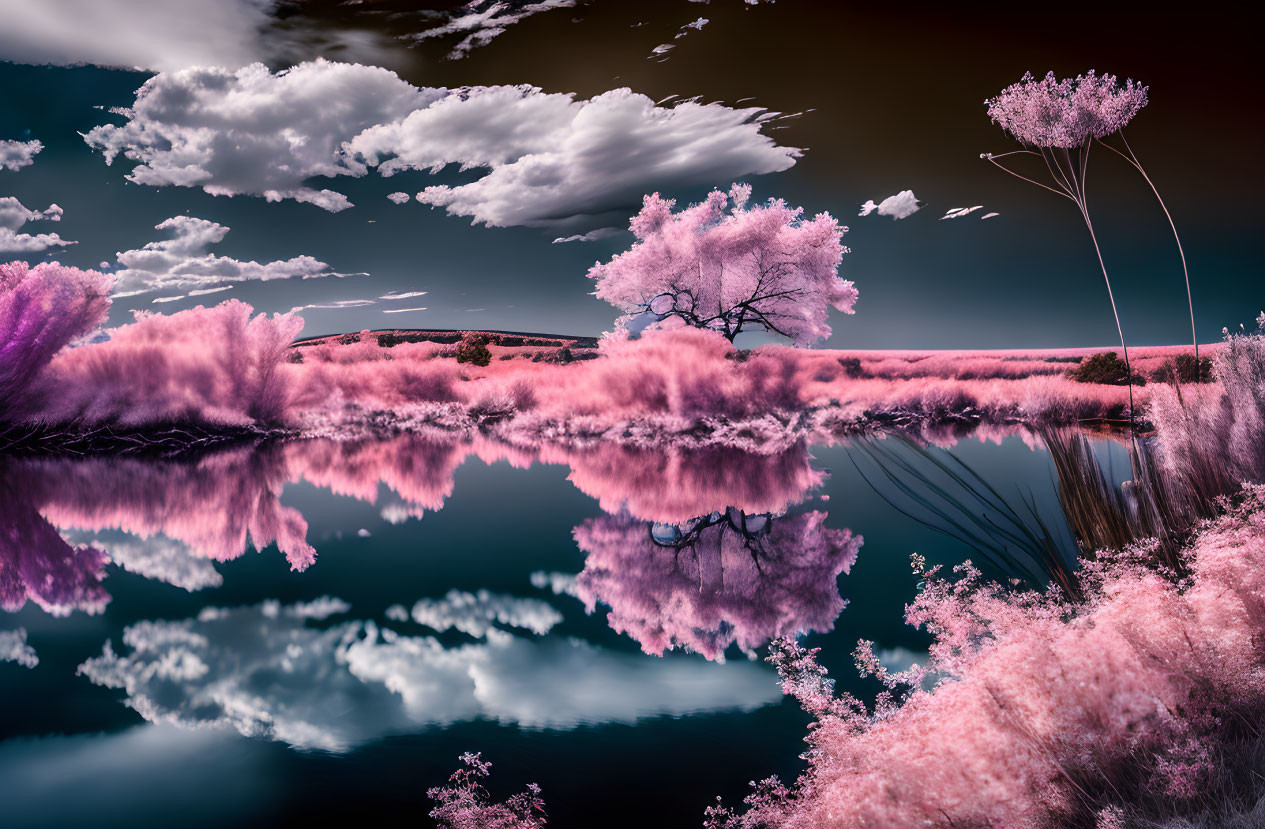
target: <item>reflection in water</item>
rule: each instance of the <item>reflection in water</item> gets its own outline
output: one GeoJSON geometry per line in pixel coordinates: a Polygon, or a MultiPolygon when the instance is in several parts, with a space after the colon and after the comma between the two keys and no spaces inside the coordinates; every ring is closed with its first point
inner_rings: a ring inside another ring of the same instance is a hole
{"type": "Polygon", "coordinates": [[[558,620],[546,603],[485,594],[455,594],[414,611],[441,632],[451,626],[477,631],[473,642],[447,647],[433,636],[405,635],[364,620],[314,626],[351,609],[334,598],[282,607],[278,602],[231,609],[206,608],[194,620],[144,622],[127,627],[122,639],[130,652],[120,655],[107,643],[101,655],[85,662],[79,671],[97,684],[125,689],[128,704],[149,721],[198,728],[233,728],[243,734],[279,740],[297,748],[339,752],[386,735],[483,718],[530,728],[567,729],[585,724],[631,723],[645,717],[728,710],[749,710],[778,701],[780,693],[765,667],[753,664],[713,665],[687,660],[652,660],[600,648],[575,639],[505,630],[491,622],[549,629],[558,620]]]}
{"type": "Polygon", "coordinates": [[[863,540],[846,530],[825,528],[826,513],[815,511],[783,516],[750,515],[732,508],[677,525],[640,521],[627,514],[601,516],[575,528],[575,540],[587,556],[584,569],[576,579],[575,592],[591,612],[599,601],[611,607],[607,622],[617,631],[632,636],[647,653],[656,654],[678,647],[702,654],[709,659],[721,659],[731,643],[750,655],[774,637],[829,631],[846,604],[838,589],[837,578],[851,569],[863,540]]]}
{"type": "Polygon", "coordinates": [[[0,607],[9,612],[20,610],[29,599],[53,615],[60,616],[79,610],[94,613],[102,612],[110,597],[101,585],[107,558],[103,551],[92,546],[71,547],[37,509],[38,502],[28,480],[0,458],[0,607]]]}

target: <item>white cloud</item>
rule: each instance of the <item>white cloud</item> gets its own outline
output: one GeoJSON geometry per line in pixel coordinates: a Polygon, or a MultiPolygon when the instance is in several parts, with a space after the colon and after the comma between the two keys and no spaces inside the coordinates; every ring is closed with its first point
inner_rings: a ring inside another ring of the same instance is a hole
{"type": "Polygon", "coordinates": [[[192,65],[240,65],[265,57],[260,32],[267,23],[275,0],[164,0],[160,3],[140,3],[130,0],[0,0],[0,59],[26,63],[68,65],[87,63],[164,71],[192,65]]]}
{"type": "Polygon", "coordinates": [[[578,234],[554,238],[551,244],[560,244],[576,242],[590,242],[612,237],[625,232],[623,229],[616,227],[604,227],[582,234],[578,234]]]}
{"type": "Polygon", "coordinates": [[[872,200],[867,200],[861,209],[858,215],[865,216],[877,210],[878,215],[891,217],[896,220],[907,218],[919,210],[921,206],[912,190],[903,190],[877,204],[872,200]]]}
{"type": "Polygon", "coordinates": [[[40,252],[50,248],[76,244],[76,242],[62,239],[57,233],[29,234],[17,232],[29,221],[60,221],[63,214],[63,209],[54,203],[43,211],[26,209],[15,197],[0,197],[0,252],[40,252]]]}
{"type": "Polygon", "coordinates": [[[395,192],[388,194],[387,198],[397,205],[407,203],[412,197],[407,193],[401,191],[399,192],[395,192]]]}
{"type": "Polygon", "coordinates": [[[304,310],[313,309],[322,309],[335,310],[362,307],[375,304],[373,300],[363,299],[352,299],[348,300],[339,300],[327,303],[318,303],[301,305],[292,307],[288,313],[298,313],[304,310]]]}
{"type": "Polygon", "coordinates": [[[382,309],[382,312],[388,314],[402,313],[426,311],[429,308],[425,306],[419,306],[421,307],[404,308],[382,309]]]}
{"type": "Polygon", "coordinates": [[[188,291],[188,296],[200,296],[230,290],[232,289],[233,285],[224,285],[222,286],[208,288],[196,289],[188,291]]]}
{"type": "Polygon", "coordinates": [[[528,728],[568,729],[586,724],[631,723],[646,717],[728,710],[753,710],[782,698],[768,669],[747,662],[721,665],[688,658],[649,658],[640,654],[614,652],[570,638],[517,635],[493,628],[473,643],[448,648],[431,636],[405,636],[367,621],[350,621],[314,629],[304,619],[320,617],[320,611],[345,612],[346,604],[334,600],[323,607],[283,607],[274,601],[252,607],[204,610],[195,620],[140,622],[124,630],[125,655],[116,654],[108,642],[101,655],[82,664],[78,671],[99,685],[126,689],[127,703],[148,720],[197,728],[234,728],[244,735],[269,737],[299,748],[341,751],[384,736],[483,718],[528,728]]]}
{"type": "Polygon", "coordinates": [[[127,178],[146,185],[198,186],[215,195],[257,195],[272,200],[293,199],[336,211],[352,206],[344,193],[308,185],[312,177],[362,176],[375,165],[385,177],[404,170],[484,169],[487,173],[465,185],[427,187],[417,200],[491,226],[536,226],[581,231],[627,219],[645,193],[664,188],[697,186],[791,168],[801,154],[798,149],[779,146],[761,130],[776,114],[757,108],[733,108],[690,100],[659,108],[647,97],[619,88],[587,100],[525,86],[479,87],[461,90],[418,89],[383,68],[315,61],[274,75],[258,64],[233,72],[221,69],[194,69],[154,76],[138,92],[124,124],[98,126],[85,137],[110,163],[120,155],[138,163],[127,178]]]}
{"type": "Polygon", "coordinates": [[[238,260],[209,253],[207,248],[222,241],[230,229],[215,222],[188,216],[176,216],[162,222],[154,228],[169,234],[171,238],[146,244],[143,248],[116,253],[121,268],[117,271],[116,296],[128,296],[159,289],[199,288],[199,294],[221,289],[218,283],[299,278],[303,279],[346,275],[333,272],[326,263],[306,255],[264,263],[238,260]]]}
{"type": "Polygon", "coordinates": [[[428,294],[428,291],[413,291],[400,293],[392,291],[379,297],[382,300],[398,300],[417,297],[428,294]]]}
{"type": "Polygon", "coordinates": [[[528,86],[483,89],[464,98],[449,97],[394,124],[368,130],[349,144],[374,165],[380,156],[392,156],[380,164],[386,175],[402,169],[437,169],[454,161],[464,168],[487,167],[488,174],[466,185],[429,187],[417,194],[417,200],[491,226],[529,226],[565,228],[625,221],[647,191],[669,186],[694,186],[789,169],[801,151],[779,146],[760,130],[764,111],[685,101],[673,107],[656,107],[650,98],[622,88],[579,102],[570,95],[546,94],[528,86]]]}
{"type": "Polygon", "coordinates": [[[0,662],[14,662],[27,668],[33,668],[37,666],[39,661],[36,651],[26,643],[27,637],[27,631],[23,628],[17,628],[12,630],[0,630],[0,662]]]}
{"type": "Polygon", "coordinates": [[[562,620],[562,616],[548,603],[535,599],[526,599],[494,594],[482,589],[475,594],[453,589],[441,599],[421,599],[413,606],[411,615],[414,621],[440,632],[455,629],[481,639],[494,629],[493,622],[532,631],[537,634],[544,634],[562,620]]]}
{"type": "Polygon", "coordinates": [[[0,140],[0,170],[16,171],[34,163],[34,158],[43,148],[43,144],[37,140],[24,141],[10,140],[0,140]]]}
{"type": "Polygon", "coordinates": [[[556,595],[564,595],[577,596],[577,574],[558,572],[536,571],[530,575],[531,584],[540,589],[549,589],[556,595]]]}
{"type": "Polygon", "coordinates": [[[445,90],[419,89],[383,68],[316,60],[275,74],[259,63],[234,71],[221,68],[193,68],[154,76],[139,89],[133,107],[120,111],[128,120],[122,125],[99,125],[84,136],[89,145],[101,151],[109,164],[120,154],[139,163],[127,176],[134,182],[156,186],[198,186],[211,195],[256,195],[272,201],[292,199],[336,212],[352,205],[345,195],[332,190],[309,188],[304,182],[315,176],[365,175],[365,166],[341,153],[341,145],[368,127],[397,119],[447,94],[445,90]]]}
{"type": "Polygon", "coordinates": [[[112,562],[129,572],[178,587],[190,592],[220,586],[224,580],[212,561],[196,554],[184,543],[159,534],[143,537],[128,534],[121,537],[113,533],[71,532],[66,539],[75,545],[91,544],[105,551],[112,562]]]}
{"type": "Polygon", "coordinates": [[[961,218],[983,208],[982,204],[974,206],[961,208],[950,208],[945,214],[940,220],[961,218]]]}
{"type": "Polygon", "coordinates": [[[531,3],[520,0],[473,0],[450,14],[446,23],[411,36],[416,41],[460,35],[464,36],[449,53],[448,59],[462,59],[473,49],[485,45],[505,32],[507,28],[534,14],[555,9],[575,7],[577,0],[537,0],[531,3]]]}
{"type": "Polygon", "coordinates": [[[996,217],[1001,214],[997,212],[990,212],[982,215],[980,218],[982,220],[988,219],[996,217]]]}

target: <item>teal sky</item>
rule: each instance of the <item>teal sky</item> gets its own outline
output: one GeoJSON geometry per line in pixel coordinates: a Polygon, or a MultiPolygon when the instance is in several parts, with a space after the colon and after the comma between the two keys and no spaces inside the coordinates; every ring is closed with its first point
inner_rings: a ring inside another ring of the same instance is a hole
{"type": "MultiPolygon", "coordinates": [[[[810,212],[829,211],[851,227],[842,274],[857,283],[861,297],[855,317],[836,315],[831,347],[989,348],[1109,345],[1116,334],[1089,239],[1072,206],[996,171],[977,157],[1012,145],[984,116],[982,100],[1027,71],[1069,74],[1092,68],[1138,78],[1151,85],[1151,103],[1128,130],[1131,142],[1166,197],[1187,245],[1201,339],[1216,340],[1222,327],[1250,321],[1265,304],[1259,140],[1260,108],[1231,105],[1253,94],[1244,73],[1252,29],[1225,15],[1173,18],[1096,11],[1093,24],[1050,29],[1011,10],[1003,16],[985,5],[928,11],[855,10],[803,0],[748,6],[736,0],[581,3],[525,17],[460,60],[446,59],[459,38],[433,38],[409,49],[399,36],[426,30],[442,18],[404,15],[387,2],[362,12],[332,3],[242,3],[266,16],[245,58],[261,58],[275,70],[318,57],[386,66],[417,87],[526,83],[584,99],[624,85],[656,101],[673,94],[800,115],[764,132],[779,145],[807,149],[790,170],[732,176],[753,183],[756,198],[782,196],[810,212]],[[912,188],[925,207],[906,219],[856,215],[861,202],[912,188]],[[938,221],[948,208],[980,204],[985,208],[963,219],[938,221]],[[661,42],[675,46],[663,62],[648,57],[661,42]],[[702,29],[681,29],[700,16],[709,19],[702,29]]],[[[617,312],[590,295],[585,270],[631,243],[625,232],[594,242],[550,243],[572,229],[471,226],[470,219],[417,203],[392,204],[387,193],[477,181],[487,170],[344,176],[307,183],[343,193],[355,206],[339,212],[249,195],[211,196],[195,188],[128,183],[131,163],[121,158],[109,167],[79,134],[125,119],[106,110],[133,104],[136,90],[162,66],[179,65],[186,45],[174,34],[167,50],[141,44],[133,6],[113,19],[122,33],[95,32],[147,71],[96,65],[129,58],[95,53],[71,33],[84,23],[68,12],[52,35],[30,20],[24,47],[1,35],[0,140],[39,140],[46,147],[27,168],[0,171],[0,197],[15,196],[27,209],[64,208],[61,222],[28,222],[21,233],[55,233],[78,244],[41,252],[0,252],[0,259],[57,260],[87,268],[164,237],[153,226],[173,216],[199,217],[230,228],[211,253],[264,263],[307,254],[342,272],[368,276],[242,283],[200,301],[237,297],[266,312],[359,299],[375,300],[359,308],[305,309],[306,335],[384,327],[482,328],[590,334],[608,329],[617,312]],[[414,301],[379,300],[384,293],[427,291],[414,301]],[[416,306],[427,310],[384,315],[383,309],[416,306]]],[[[1180,265],[1162,213],[1137,174],[1103,154],[1091,160],[1090,202],[1131,341],[1140,345],[1182,341],[1188,329],[1180,265]]],[[[644,186],[689,202],[729,179],[692,181],[647,170],[644,186]]],[[[138,307],[170,314],[199,300],[151,304],[158,292],[117,300],[110,322],[124,323],[138,307]]],[[[21,23],[27,4],[0,0],[0,21],[21,23]]],[[[216,31],[208,28],[202,49],[216,59],[216,31]]],[[[241,64],[243,49],[226,43],[223,59],[241,64]]],[[[636,164],[631,144],[627,162],[610,164],[611,177],[636,164]]],[[[626,219],[636,204],[609,204],[610,210],[626,219]]]]}

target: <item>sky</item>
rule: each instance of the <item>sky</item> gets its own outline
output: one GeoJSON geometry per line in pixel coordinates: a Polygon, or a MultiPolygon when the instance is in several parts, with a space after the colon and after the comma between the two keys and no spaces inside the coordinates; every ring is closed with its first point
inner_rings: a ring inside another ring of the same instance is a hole
{"type": "MultiPolygon", "coordinates": [[[[1255,54],[1254,30],[1229,7],[1175,15],[1098,8],[1060,17],[992,4],[848,4],[807,0],[549,0],[496,3],[298,0],[0,0],[0,260],[55,261],[119,273],[110,325],[129,322],[135,309],[165,313],[235,297],[269,313],[295,310],[307,320],[303,335],[395,327],[597,334],[612,327],[618,311],[592,296],[587,270],[631,245],[627,221],[650,191],[688,203],[736,180],[751,183],[756,200],[781,196],[810,215],[826,210],[849,227],[842,272],[861,292],[855,316],[832,315],[836,348],[1009,348],[1110,345],[1116,336],[1103,282],[1082,218],[1071,204],[1006,175],[978,157],[1016,146],[985,115],[983,100],[1028,72],[1112,72],[1150,85],[1150,101],[1126,134],[1164,196],[1185,242],[1201,341],[1253,319],[1265,304],[1260,107],[1247,55],[1255,54]],[[973,213],[941,221],[947,210],[978,205],[973,213]]],[[[1180,343],[1189,333],[1181,266],[1165,217],[1138,173],[1104,152],[1091,157],[1087,197],[1131,344],[1180,343]]]]}

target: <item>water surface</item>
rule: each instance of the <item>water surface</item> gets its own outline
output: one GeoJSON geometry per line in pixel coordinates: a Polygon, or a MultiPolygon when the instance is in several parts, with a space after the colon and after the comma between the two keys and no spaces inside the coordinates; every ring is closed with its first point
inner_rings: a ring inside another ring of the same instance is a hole
{"type": "MultiPolygon", "coordinates": [[[[807,716],[779,693],[774,672],[762,659],[770,636],[801,634],[848,690],[871,696],[876,688],[854,676],[850,654],[858,638],[869,638],[892,667],[918,660],[927,639],[902,622],[903,607],[917,592],[909,554],[951,565],[979,553],[913,519],[908,469],[890,479],[863,445],[800,446],[766,457],[722,451],[643,451],[611,446],[535,452],[479,442],[405,436],[350,444],[304,441],[232,449],[193,460],[17,459],[0,460],[0,630],[24,628],[40,662],[34,669],[0,661],[0,796],[6,804],[6,825],[275,824],[279,819],[399,817],[429,826],[427,788],[442,783],[463,751],[479,751],[494,764],[490,787],[498,797],[538,782],[557,827],[696,826],[716,794],[736,802],[753,778],[796,775],[807,716]]],[[[1057,524],[1053,474],[1047,454],[1029,437],[939,439],[1005,498],[1032,497],[1040,514],[1057,524]]],[[[1121,449],[1103,440],[1096,449],[1119,479],[1129,466],[1121,449]]],[[[993,575],[1036,579],[1019,564],[993,563],[993,575]]]]}

